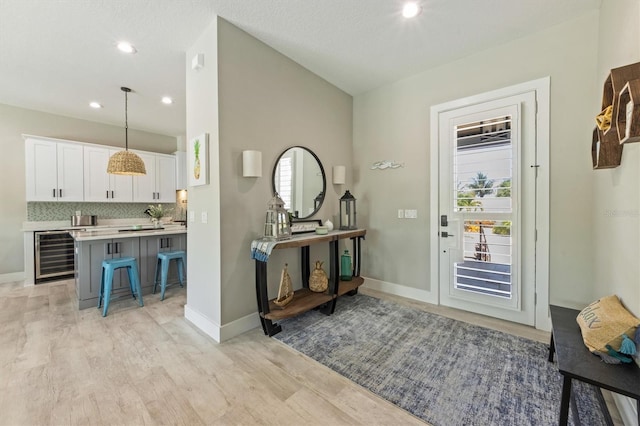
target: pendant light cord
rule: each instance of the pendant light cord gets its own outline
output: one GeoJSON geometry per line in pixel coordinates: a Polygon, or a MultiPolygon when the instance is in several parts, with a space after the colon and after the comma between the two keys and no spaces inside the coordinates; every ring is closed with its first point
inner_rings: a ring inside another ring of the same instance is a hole
{"type": "Polygon", "coordinates": [[[128,151],[128,91],[125,91],[125,150],[128,151]]]}

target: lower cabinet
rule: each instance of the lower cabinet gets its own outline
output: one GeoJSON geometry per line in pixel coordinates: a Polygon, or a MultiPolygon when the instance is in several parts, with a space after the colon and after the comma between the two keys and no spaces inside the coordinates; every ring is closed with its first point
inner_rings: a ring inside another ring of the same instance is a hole
{"type": "MultiPolygon", "coordinates": [[[[102,263],[104,259],[127,257],[134,257],[138,260],[139,276],[143,295],[152,291],[157,255],[160,251],[181,250],[186,250],[186,234],[172,234],[151,236],[82,241],[76,241],[76,288],[79,309],[96,307],[101,283],[102,263]]],[[[120,268],[115,271],[114,276],[112,298],[122,295],[130,297],[130,291],[128,275],[126,268],[120,268]]],[[[170,277],[176,276],[175,262],[171,262],[170,277]]]]}
{"type": "MultiPolygon", "coordinates": [[[[174,234],[175,235],[140,237],[140,260],[139,264],[141,276],[141,285],[144,293],[146,288],[152,292],[155,276],[155,272],[157,261],[157,254],[161,252],[180,250],[186,250],[186,235],[174,234]]],[[[169,281],[173,277],[177,277],[176,262],[170,262],[169,269],[169,281]]]]}

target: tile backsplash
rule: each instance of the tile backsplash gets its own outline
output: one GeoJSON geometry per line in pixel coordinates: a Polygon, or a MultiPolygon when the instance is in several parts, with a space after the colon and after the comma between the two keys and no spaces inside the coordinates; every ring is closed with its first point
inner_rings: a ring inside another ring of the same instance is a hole
{"type": "MultiPolygon", "coordinates": [[[[100,203],[78,202],[27,202],[27,221],[49,221],[70,220],[70,217],[79,211],[84,215],[98,215],[98,220],[103,219],[134,218],[147,218],[144,212],[148,207],[149,203],[100,203]]],[[[175,203],[164,203],[163,207],[170,210],[174,219],[179,219],[180,209],[177,209],[175,203]]]]}

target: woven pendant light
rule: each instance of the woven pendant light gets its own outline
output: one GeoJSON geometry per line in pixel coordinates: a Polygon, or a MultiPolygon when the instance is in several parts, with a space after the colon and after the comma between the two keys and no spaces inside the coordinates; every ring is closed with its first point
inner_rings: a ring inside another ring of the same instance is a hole
{"type": "Polygon", "coordinates": [[[144,162],[139,156],[132,152],[128,152],[128,121],[127,96],[131,89],[126,87],[121,87],[121,89],[125,94],[125,150],[117,152],[110,157],[107,170],[107,173],[121,175],[146,175],[146,170],[144,162]]]}

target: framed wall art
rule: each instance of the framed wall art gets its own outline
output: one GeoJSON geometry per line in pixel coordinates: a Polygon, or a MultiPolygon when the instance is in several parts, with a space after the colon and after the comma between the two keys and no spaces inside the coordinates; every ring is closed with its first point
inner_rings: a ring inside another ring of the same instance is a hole
{"type": "Polygon", "coordinates": [[[294,219],[291,224],[291,233],[294,234],[306,233],[311,232],[315,232],[316,228],[322,225],[321,220],[317,219],[294,219]]]}
{"type": "Polygon", "coordinates": [[[208,133],[204,133],[190,140],[188,146],[188,163],[187,170],[189,186],[199,186],[209,184],[208,152],[208,133]]]}

